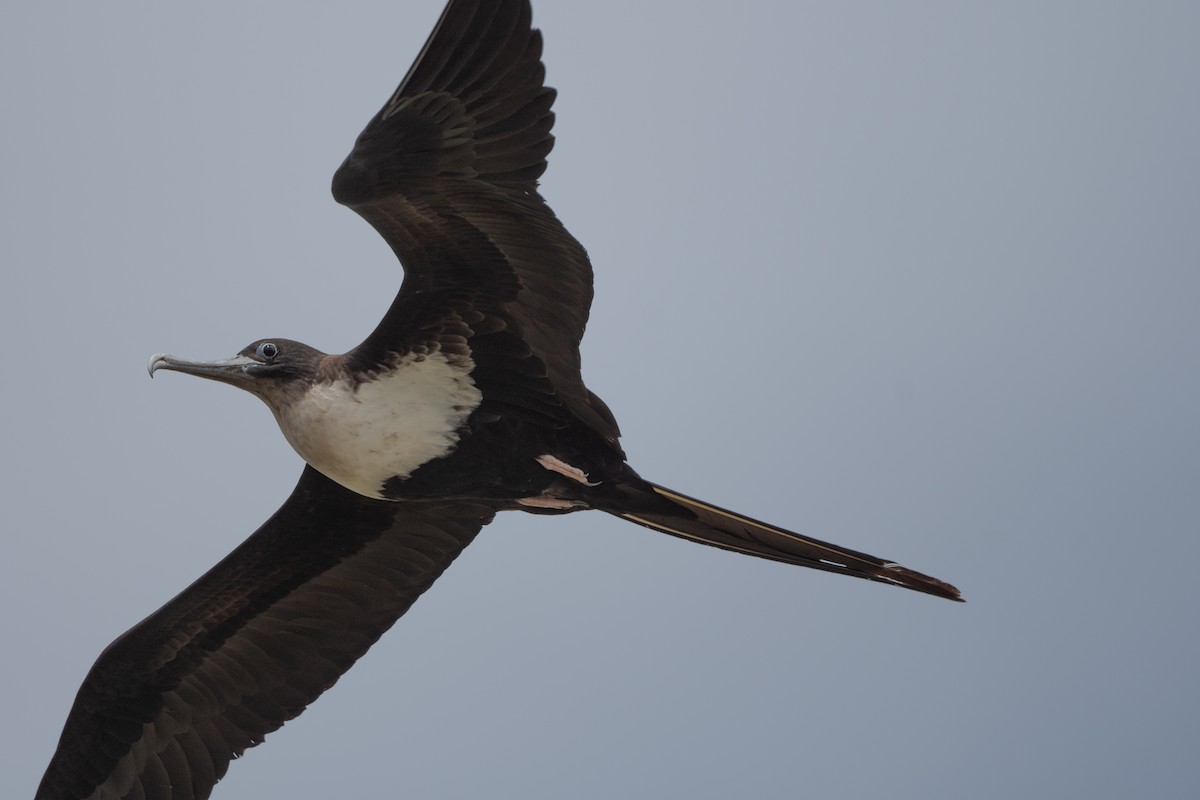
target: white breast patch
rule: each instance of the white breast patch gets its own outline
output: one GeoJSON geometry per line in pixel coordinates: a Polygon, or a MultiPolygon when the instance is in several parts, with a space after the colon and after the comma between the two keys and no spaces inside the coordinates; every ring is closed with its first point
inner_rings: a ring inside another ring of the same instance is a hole
{"type": "Polygon", "coordinates": [[[394,369],[355,387],[349,379],[316,385],[295,402],[276,412],[281,429],[290,444],[312,467],[341,485],[367,497],[380,498],[384,482],[393,477],[405,478],[426,462],[449,453],[459,441],[457,431],[482,400],[482,394],[468,375],[474,365],[469,359],[457,358],[452,363],[444,354],[435,353],[419,359],[410,356],[399,361],[394,369]]]}

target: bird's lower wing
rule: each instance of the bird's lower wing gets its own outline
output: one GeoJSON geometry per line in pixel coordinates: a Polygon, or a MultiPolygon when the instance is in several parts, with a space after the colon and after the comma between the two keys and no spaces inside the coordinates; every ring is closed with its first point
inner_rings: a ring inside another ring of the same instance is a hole
{"type": "Polygon", "coordinates": [[[111,644],[89,672],[72,707],[58,746],[37,793],[37,800],[207,798],[231,760],[297,715],[329,687],[414,603],[494,515],[496,508],[480,502],[378,502],[351,493],[307,467],[290,499],[249,539],[186,590],[111,644]]]}
{"type": "Polygon", "coordinates": [[[606,508],[602,509],[643,526],[689,540],[736,552],[895,585],[959,601],[963,600],[958,590],[950,584],[880,558],[801,535],[730,511],[654,484],[648,484],[650,490],[670,504],[656,502],[640,504],[647,510],[630,511],[606,508]]]}

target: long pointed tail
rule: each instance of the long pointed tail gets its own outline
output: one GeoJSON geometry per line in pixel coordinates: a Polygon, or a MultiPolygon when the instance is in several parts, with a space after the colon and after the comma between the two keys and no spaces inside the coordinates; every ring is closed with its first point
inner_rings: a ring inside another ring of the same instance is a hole
{"type": "Polygon", "coordinates": [[[653,511],[626,511],[600,507],[608,512],[643,526],[682,538],[724,549],[769,559],[886,583],[962,602],[959,590],[953,585],[870,555],[797,534],[701,501],[652,483],[647,485],[660,497],[670,502],[670,506],[657,502],[653,511]]]}

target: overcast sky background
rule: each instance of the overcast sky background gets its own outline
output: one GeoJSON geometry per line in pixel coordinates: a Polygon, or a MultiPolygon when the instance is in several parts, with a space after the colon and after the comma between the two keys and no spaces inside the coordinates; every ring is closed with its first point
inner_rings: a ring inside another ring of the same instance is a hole
{"type": "MultiPolygon", "coordinates": [[[[595,513],[556,519],[504,514],[336,688],[232,768],[213,798],[827,798],[1196,797],[1200,719],[1197,568],[1200,547],[1200,3],[838,3],[543,0],[534,6],[559,119],[543,195],[592,255],[598,289],[583,356],[588,384],[616,410],[632,462],[647,478],[770,521],[895,560],[959,585],[968,605],[689,545],[595,513]]],[[[259,336],[290,336],[335,353],[357,344],[389,306],[401,274],[383,240],[329,196],[328,181],[362,127],[396,86],[437,18],[442,0],[396,2],[11,4],[0,23],[0,243],[3,368],[0,599],[0,797],[31,797],[83,675],[105,645],[224,556],[286,499],[302,466],[261,403],[230,388],[174,374],[146,378],[150,353],[225,358],[259,336]]]]}

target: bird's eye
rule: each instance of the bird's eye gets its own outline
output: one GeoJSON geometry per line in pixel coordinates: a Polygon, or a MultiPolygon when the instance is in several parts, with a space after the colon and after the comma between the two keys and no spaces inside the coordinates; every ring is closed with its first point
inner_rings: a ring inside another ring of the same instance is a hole
{"type": "Polygon", "coordinates": [[[258,345],[256,352],[258,356],[266,361],[270,361],[276,357],[278,353],[278,347],[273,343],[269,342],[265,342],[258,345]]]}

